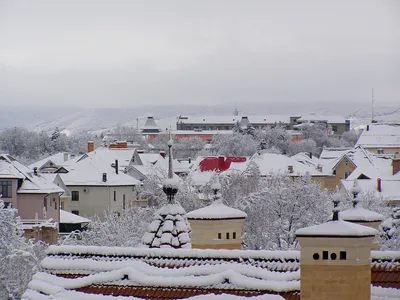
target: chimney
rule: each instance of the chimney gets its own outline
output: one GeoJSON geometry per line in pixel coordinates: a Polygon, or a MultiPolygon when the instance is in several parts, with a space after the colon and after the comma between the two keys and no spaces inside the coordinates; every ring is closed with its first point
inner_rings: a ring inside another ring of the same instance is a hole
{"type": "Polygon", "coordinates": [[[366,131],[369,131],[369,125],[366,126],[366,131]]]}
{"type": "Polygon", "coordinates": [[[68,161],[69,156],[68,152],[64,152],[63,155],[63,160],[64,162],[68,161]]]}
{"type": "Polygon", "coordinates": [[[322,173],[323,171],[323,169],[321,164],[318,164],[317,166],[317,170],[322,173]]]}
{"type": "Polygon", "coordinates": [[[164,159],[166,156],[166,152],[164,151],[160,151],[159,153],[164,159]]]}
{"type": "Polygon", "coordinates": [[[94,142],[92,141],[88,141],[88,147],[87,152],[89,153],[94,151],[94,142]]]}
{"type": "Polygon", "coordinates": [[[311,152],[309,153],[309,157],[311,160],[313,156],[311,152]]]}
{"type": "Polygon", "coordinates": [[[117,144],[117,148],[121,149],[125,149],[128,148],[127,142],[125,141],[118,141],[117,144]]]}
{"type": "Polygon", "coordinates": [[[400,158],[393,158],[392,161],[392,173],[393,175],[397,174],[400,170],[400,158]]]}
{"type": "Polygon", "coordinates": [[[117,175],[118,173],[118,160],[115,160],[115,171],[117,175]]]}
{"type": "Polygon", "coordinates": [[[191,164],[191,157],[188,158],[188,163],[191,164]]]}
{"type": "Polygon", "coordinates": [[[38,175],[38,169],[39,168],[35,167],[33,169],[34,174],[37,175],[38,175]]]}
{"type": "Polygon", "coordinates": [[[103,182],[107,182],[107,173],[103,173],[102,180],[103,182]]]}
{"type": "Polygon", "coordinates": [[[289,173],[293,173],[293,166],[291,165],[288,166],[288,171],[289,173]]]}
{"type": "Polygon", "coordinates": [[[139,154],[143,154],[144,152],[144,150],[137,150],[138,155],[139,154]]]}
{"type": "Polygon", "coordinates": [[[224,169],[224,164],[225,160],[224,156],[219,156],[218,159],[218,163],[217,168],[219,171],[224,169]]]}
{"type": "Polygon", "coordinates": [[[382,187],[381,178],[378,178],[377,181],[377,188],[378,192],[382,192],[382,187]]]}

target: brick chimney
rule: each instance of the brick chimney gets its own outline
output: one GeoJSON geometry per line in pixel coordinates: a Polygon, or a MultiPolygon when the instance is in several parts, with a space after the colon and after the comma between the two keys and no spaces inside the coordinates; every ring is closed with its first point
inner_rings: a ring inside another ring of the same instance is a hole
{"type": "Polygon", "coordinates": [[[382,187],[381,178],[378,178],[377,181],[377,188],[378,192],[382,192],[382,187]]]}
{"type": "Polygon", "coordinates": [[[94,151],[94,142],[90,141],[88,141],[88,147],[87,152],[89,153],[94,151]]]}
{"type": "Polygon", "coordinates": [[[397,174],[400,170],[400,158],[393,158],[392,161],[392,173],[393,175],[397,174]]]}

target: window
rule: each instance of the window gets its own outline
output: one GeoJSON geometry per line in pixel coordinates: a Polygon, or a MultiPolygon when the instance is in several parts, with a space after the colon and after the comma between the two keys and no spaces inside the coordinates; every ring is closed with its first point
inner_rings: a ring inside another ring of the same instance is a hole
{"type": "Polygon", "coordinates": [[[0,181],[0,193],[2,196],[2,198],[11,198],[12,196],[12,181],[0,181]]]}
{"type": "Polygon", "coordinates": [[[332,131],[335,132],[339,131],[338,130],[337,126],[333,125],[332,127],[332,131]]]}
{"type": "Polygon", "coordinates": [[[53,200],[55,204],[55,206],[54,207],[56,211],[57,209],[57,199],[55,198],[53,198],[53,200]]]}
{"type": "Polygon", "coordinates": [[[333,175],[336,175],[336,170],[337,169],[333,170],[333,175]]]}
{"type": "Polygon", "coordinates": [[[44,208],[48,209],[47,208],[47,200],[48,199],[44,198],[44,205],[43,203],[44,208]]]}
{"type": "Polygon", "coordinates": [[[114,191],[113,194],[113,200],[116,201],[116,191],[114,191]]]}
{"type": "Polygon", "coordinates": [[[340,260],[346,260],[347,259],[347,255],[346,251],[340,251],[340,260]]]}
{"type": "Polygon", "coordinates": [[[384,154],[384,149],[377,149],[377,154],[384,154]]]}
{"type": "Polygon", "coordinates": [[[348,161],[346,159],[345,164],[347,167],[348,165],[348,161]]]}
{"type": "Polygon", "coordinates": [[[323,260],[328,260],[328,251],[323,251],[323,260]]]}
{"type": "Polygon", "coordinates": [[[344,175],[344,179],[345,179],[352,173],[350,172],[345,172],[344,175]]]}
{"type": "Polygon", "coordinates": [[[233,239],[236,239],[236,232],[233,232],[233,239]]]}
{"type": "Polygon", "coordinates": [[[4,208],[8,208],[12,207],[12,203],[10,202],[4,202],[4,208]]]}
{"type": "Polygon", "coordinates": [[[64,201],[60,201],[60,209],[63,209],[64,211],[64,201]]]}
{"type": "Polygon", "coordinates": [[[220,233],[218,233],[218,239],[222,239],[222,234],[220,233]]]}
{"type": "Polygon", "coordinates": [[[123,194],[123,209],[127,208],[126,207],[126,201],[125,194],[123,194]]]}
{"type": "Polygon", "coordinates": [[[71,212],[72,214],[79,215],[79,211],[77,210],[72,210],[71,212]]]}
{"type": "Polygon", "coordinates": [[[75,201],[79,201],[79,191],[72,191],[71,193],[72,195],[72,199],[70,200],[75,201]]]}
{"type": "Polygon", "coordinates": [[[226,233],[226,239],[230,239],[230,234],[228,233],[226,233]]]}

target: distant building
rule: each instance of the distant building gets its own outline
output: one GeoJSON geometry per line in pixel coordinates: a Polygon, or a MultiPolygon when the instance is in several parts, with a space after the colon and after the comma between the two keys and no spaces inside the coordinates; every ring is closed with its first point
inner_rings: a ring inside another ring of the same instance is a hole
{"type": "Polygon", "coordinates": [[[369,151],[378,154],[393,154],[398,156],[400,153],[400,124],[369,124],[362,132],[357,142],[357,145],[360,145],[369,151]]]}

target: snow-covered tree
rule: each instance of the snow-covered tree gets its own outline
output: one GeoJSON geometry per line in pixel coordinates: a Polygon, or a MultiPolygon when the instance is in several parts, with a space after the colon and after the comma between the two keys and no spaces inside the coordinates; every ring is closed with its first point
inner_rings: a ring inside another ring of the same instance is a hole
{"type": "Polygon", "coordinates": [[[46,245],[40,242],[36,243],[26,240],[23,235],[23,229],[21,221],[15,209],[8,207],[4,207],[4,203],[0,199],[0,299],[20,299],[34,273],[38,272],[40,261],[44,258],[46,245]]]}
{"type": "Polygon", "coordinates": [[[322,147],[327,144],[328,138],[328,134],[326,126],[324,123],[320,123],[316,122],[318,123],[305,123],[301,124],[300,130],[303,135],[305,139],[311,139],[315,141],[317,145],[317,147],[322,147]]]}
{"type": "Polygon", "coordinates": [[[359,133],[358,133],[353,129],[349,131],[343,133],[341,138],[342,138],[343,141],[347,142],[349,146],[354,146],[356,144],[359,137],[359,133]]]}
{"type": "Polygon", "coordinates": [[[215,136],[212,142],[212,146],[213,150],[217,155],[232,156],[250,156],[257,152],[258,142],[250,135],[244,135],[237,133],[233,133],[231,134],[219,134],[215,136]]]}
{"type": "Polygon", "coordinates": [[[380,244],[382,250],[393,250],[400,251],[400,207],[392,207],[391,216],[381,224],[381,229],[380,244]]]}
{"type": "Polygon", "coordinates": [[[331,195],[326,191],[321,191],[319,184],[312,181],[310,176],[305,176],[293,180],[285,174],[271,174],[260,183],[260,190],[244,198],[241,204],[238,208],[244,209],[248,215],[245,223],[244,232],[244,244],[247,249],[262,249],[279,250],[295,249],[299,246],[294,234],[297,229],[321,223],[326,221],[331,207],[331,195]]]}
{"type": "Polygon", "coordinates": [[[56,128],[53,132],[51,136],[51,140],[54,141],[55,141],[59,138],[61,133],[60,132],[59,128],[57,126],[56,128]]]}
{"type": "Polygon", "coordinates": [[[289,156],[292,156],[302,152],[311,153],[314,155],[318,155],[320,151],[318,149],[315,141],[311,139],[307,139],[295,142],[291,142],[289,145],[289,156]]]}
{"type": "Polygon", "coordinates": [[[201,139],[197,137],[192,137],[194,138],[183,138],[175,140],[174,141],[174,157],[177,158],[187,158],[191,157],[192,159],[196,159],[196,156],[197,158],[199,152],[204,148],[205,144],[201,139]]]}
{"type": "Polygon", "coordinates": [[[87,230],[80,232],[72,232],[66,239],[62,241],[62,244],[82,245],[93,246],[107,246],[130,247],[134,247],[140,244],[140,240],[147,229],[150,220],[154,212],[154,208],[131,207],[121,212],[118,212],[114,210],[105,211],[104,220],[101,220],[96,216],[89,225],[87,230]]]}
{"type": "Polygon", "coordinates": [[[261,130],[256,130],[254,135],[259,144],[259,148],[262,150],[268,150],[268,152],[276,153],[276,148],[279,152],[279,154],[284,154],[288,153],[288,150],[290,142],[290,137],[283,125],[276,125],[278,126],[268,127],[261,130]],[[271,149],[275,149],[272,152],[271,149]]]}
{"type": "Polygon", "coordinates": [[[126,141],[139,144],[142,148],[147,148],[147,145],[143,137],[140,133],[137,128],[128,126],[123,126],[121,125],[111,130],[109,134],[111,137],[117,140],[122,141],[126,141]]]}

